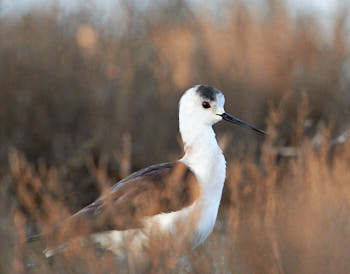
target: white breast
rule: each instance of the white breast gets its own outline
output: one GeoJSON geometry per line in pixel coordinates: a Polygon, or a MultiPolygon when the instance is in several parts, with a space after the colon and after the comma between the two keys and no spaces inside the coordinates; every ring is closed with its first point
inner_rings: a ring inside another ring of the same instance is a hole
{"type": "Polygon", "coordinates": [[[198,201],[197,202],[200,209],[198,222],[194,236],[192,240],[192,247],[194,248],[204,241],[212,231],[215,224],[222,194],[222,191],[226,175],[226,162],[221,150],[218,146],[212,146],[212,151],[204,151],[196,155],[186,155],[181,161],[189,166],[195,174],[200,185],[201,193],[198,201]]]}

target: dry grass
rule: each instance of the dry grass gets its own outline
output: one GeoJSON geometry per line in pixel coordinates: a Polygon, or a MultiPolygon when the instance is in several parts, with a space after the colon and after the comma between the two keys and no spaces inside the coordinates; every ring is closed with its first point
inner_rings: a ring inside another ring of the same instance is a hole
{"type": "MultiPolygon", "coordinates": [[[[320,147],[315,148],[309,140],[302,141],[298,149],[298,155],[295,159],[276,162],[278,151],[272,138],[264,144],[260,164],[248,158],[243,161],[234,161],[229,165],[225,193],[228,200],[220,209],[220,215],[215,231],[203,245],[194,251],[188,252],[182,257],[183,248],[178,246],[170,252],[169,248],[163,249],[167,239],[154,239],[148,252],[156,263],[148,271],[154,273],[189,271],[195,273],[345,273],[350,271],[349,255],[350,241],[347,236],[350,232],[350,199],[349,194],[350,142],[343,144],[331,153],[326,131],[322,132],[323,140],[320,147]],[[177,264],[178,258],[183,263],[177,264]]],[[[63,253],[63,257],[57,256],[51,265],[42,256],[41,252],[45,245],[40,244],[30,244],[24,247],[19,243],[25,239],[25,217],[17,210],[13,215],[17,241],[11,266],[14,273],[23,273],[27,262],[37,265],[29,270],[35,273],[58,273],[62,271],[72,273],[102,273],[101,271],[122,273],[132,271],[134,264],[133,257],[129,258],[128,264],[118,262],[108,253],[99,254],[94,248],[83,248],[79,245],[73,245],[74,249],[63,253]]],[[[17,185],[19,200],[29,212],[39,229],[44,231],[51,225],[67,216],[67,207],[53,198],[60,186],[43,191],[44,183],[50,186],[55,172],[45,169],[34,172],[25,159],[14,152],[10,160],[13,177],[17,185]],[[37,208],[35,198],[41,192],[41,206],[37,208]]],[[[104,168],[100,167],[97,173],[102,185],[110,183],[111,179],[106,177],[104,168]]]]}
{"type": "Polygon", "coordinates": [[[42,258],[41,249],[45,247],[39,243],[26,247],[16,244],[35,228],[41,231],[92,201],[106,188],[130,172],[154,163],[177,159],[182,153],[177,139],[177,103],[184,89],[199,83],[209,83],[225,92],[227,111],[261,128],[269,126],[270,137],[266,140],[244,130],[220,124],[216,128],[219,139],[225,143],[228,162],[228,175],[217,225],[213,233],[200,248],[186,253],[187,267],[176,265],[173,259],[181,255],[160,254],[156,247],[150,251],[158,261],[150,271],[156,273],[167,271],[201,273],[350,273],[349,208],[349,186],[350,144],[335,138],[349,129],[350,113],[349,47],[346,8],[334,14],[332,27],[327,34],[313,15],[291,16],[283,1],[265,1],[260,12],[252,11],[243,3],[226,3],[225,16],[218,18],[202,9],[192,10],[185,1],[163,2],[141,11],[124,1],[124,20],[111,20],[104,24],[92,19],[87,11],[72,15],[62,15],[58,9],[43,13],[37,11],[18,20],[0,19],[0,238],[0,273],[105,273],[129,271],[127,264],[121,264],[108,253],[99,254],[92,248],[81,250],[78,245],[71,253],[57,257],[52,264],[42,258]],[[40,264],[28,270],[24,267],[28,262],[40,264]]]}

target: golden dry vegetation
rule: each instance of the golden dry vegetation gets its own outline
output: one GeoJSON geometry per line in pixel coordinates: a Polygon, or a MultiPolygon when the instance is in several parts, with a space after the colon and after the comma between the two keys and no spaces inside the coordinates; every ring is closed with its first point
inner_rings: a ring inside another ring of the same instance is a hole
{"type": "Polygon", "coordinates": [[[182,150],[177,130],[177,103],[184,90],[198,83],[208,83],[225,92],[227,111],[270,132],[267,139],[243,129],[223,124],[215,126],[218,138],[225,151],[228,173],[217,223],[213,233],[202,246],[183,255],[178,252],[163,252],[156,240],[149,251],[156,262],[147,270],[152,273],[350,273],[350,144],[348,131],[350,118],[350,94],[348,25],[349,21],[347,9],[339,7],[326,30],[314,14],[292,14],[283,1],[261,1],[262,9],[253,10],[242,1],[225,3],[223,17],[203,8],[192,9],[186,1],[159,2],[141,10],[126,1],[122,1],[121,10],[105,22],[97,19],[86,10],[73,14],[64,14],[57,8],[44,12],[36,11],[17,19],[0,17],[0,273],[133,273],[132,261],[121,263],[108,253],[100,255],[92,248],[75,248],[49,261],[42,256],[43,243],[22,244],[26,234],[42,231],[96,199],[106,188],[133,171],[154,163],[174,160],[181,156],[182,150]]]}

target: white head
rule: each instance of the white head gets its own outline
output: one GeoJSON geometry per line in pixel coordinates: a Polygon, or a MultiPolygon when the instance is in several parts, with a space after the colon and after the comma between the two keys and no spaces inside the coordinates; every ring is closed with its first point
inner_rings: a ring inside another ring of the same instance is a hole
{"type": "Polygon", "coordinates": [[[192,143],[202,137],[211,136],[209,137],[215,136],[211,126],[222,120],[225,120],[252,129],[260,133],[265,134],[263,131],[226,113],[224,109],[225,98],[222,92],[215,88],[208,85],[196,85],[185,92],[181,98],[179,104],[179,124],[180,130],[183,140],[186,144],[192,143]]]}
{"type": "Polygon", "coordinates": [[[180,124],[185,123],[193,123],[196,125],[200,125],[211,126],[223,119],[219,115],[225,112],[224,109],[225,98],[223,94],[218,90],[210,86],[204,85],[196,85],[188,90],[184,93],[180,100],[179,107],[179,120],[180,124]]]}

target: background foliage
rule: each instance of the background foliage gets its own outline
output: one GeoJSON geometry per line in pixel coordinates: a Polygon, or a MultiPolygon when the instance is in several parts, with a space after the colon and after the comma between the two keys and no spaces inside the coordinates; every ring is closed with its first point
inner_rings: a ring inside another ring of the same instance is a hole
{"type": "Polygon", "coordinates": [[[46,193],[68,212],[73,212],[97,198],[100,193],[98,179],[90,166],[98,166],[105,171],[105,182],[112,184],[130,172],[157,162],[175,160],[183,154],[178,133],[177,106],[181,93],[198,83],[207,83],[223,91],[226,97],[226,111],[261,128],[268,128],[271,136],[266,140],[246,130],[222,124],[215,126],[218,137],[225,149],[229,175],[226,183],[218,224],[213,234],[204,245],[190,256],[193,272],[222,273],[349,273],[349,249],[349,146],[347,129],[350,120],[348,10],[340,7],[326,29],[314,14],[292,14],[284,1],[261,1],[261,9],[253,9],[243,1],[223,2],[217,12],[198,6],[194,8],[185,1],[159,1],[142,9],[128,1],[121,1],[120,9],[106,21],[91,15],[91,10],[82,10],[75,14],[64,14],[57,6],[47,11],[34,11],[20,18],[0,18],[0,175],[1,180],[0,273],[21,272],[21,258],[15,248],[14,239],[19,236],[13,230],[21,216],[26,218],[29,231],[36,222],[19,191],[19,185],[40,181],[40,191],[28,190],[34,198],[32,205],[45,211],[46,193]],[[52,178],[60,191],[51,191],[47,178],[52,178]]]}

